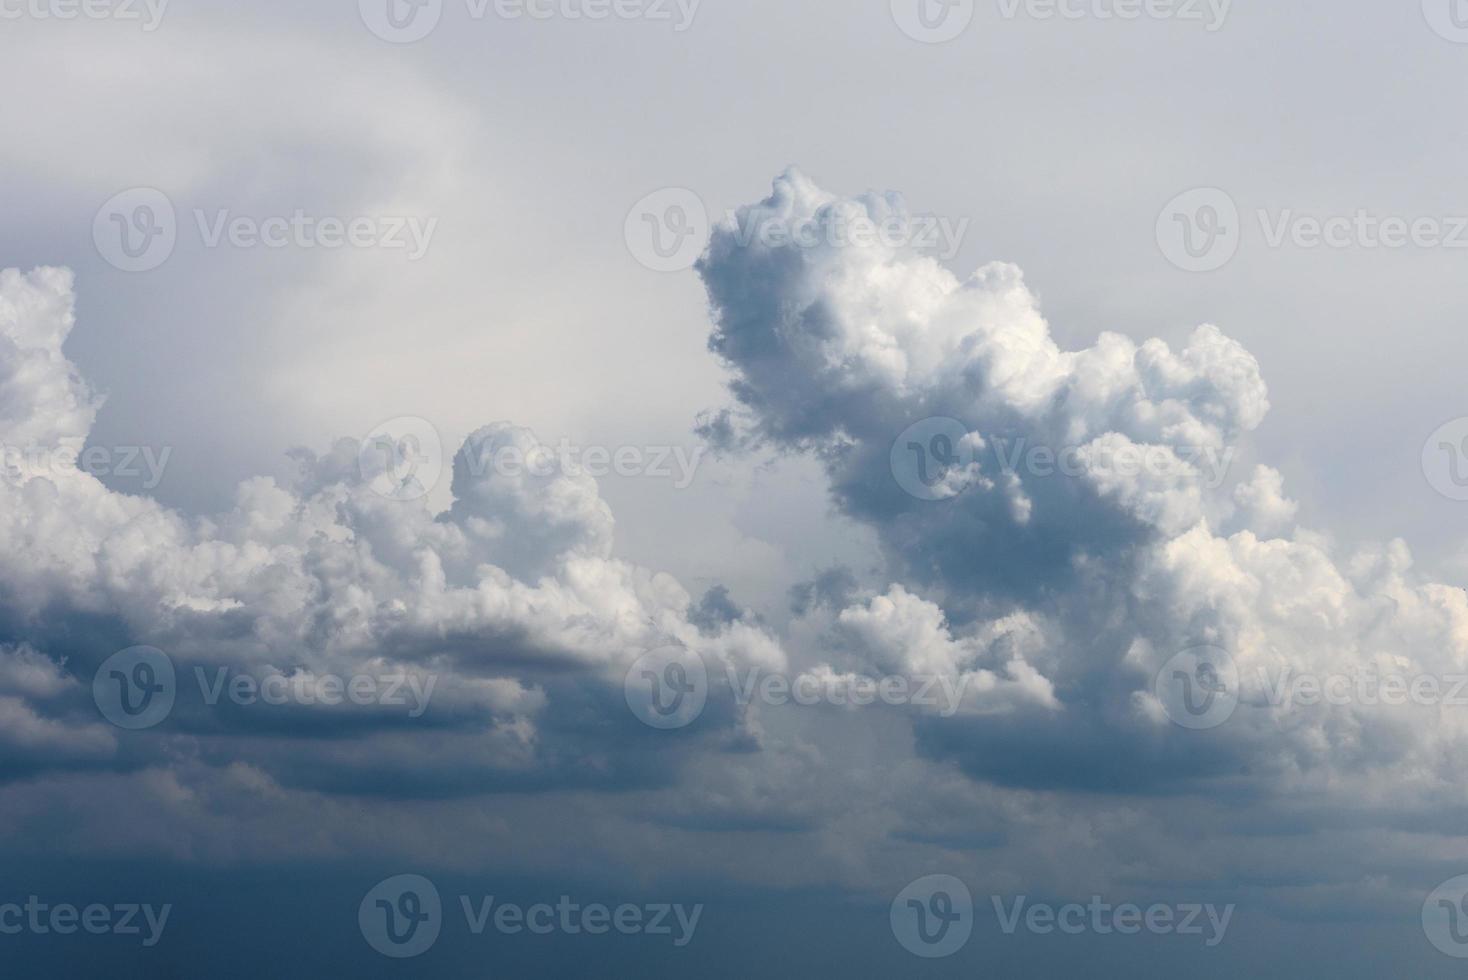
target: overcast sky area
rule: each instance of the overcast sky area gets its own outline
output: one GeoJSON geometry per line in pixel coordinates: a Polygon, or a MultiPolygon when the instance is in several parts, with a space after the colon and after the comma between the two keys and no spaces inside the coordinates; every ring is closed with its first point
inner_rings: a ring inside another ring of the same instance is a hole
{"type": "Polygon", "coordinates": [[[0,959],[22,977],[756,976],[1451,977],[1468,957],[1468,346],[1466,0],[873,0],[779,3],[762,0],[0,0],[0,746],[0,959]]]}

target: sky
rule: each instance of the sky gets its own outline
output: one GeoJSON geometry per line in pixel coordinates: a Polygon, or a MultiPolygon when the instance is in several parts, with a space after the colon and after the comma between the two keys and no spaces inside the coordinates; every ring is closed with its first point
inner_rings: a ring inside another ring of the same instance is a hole
{"type": "Polygon", "coordinates": [[[182,0],[0,0],[0,559],[0,947],[24,975],[217,976],[750,975],[1159,975],[1450,976],[1468,954],[1468,774],[1461,761],[1468,706],[1468,407],[1462,396],[1468,210],[1454,193],[1468,146],[1456,121],[1468,63],[1468,8],[1459,0],[1263,4],[1248,0],[743,0],[338,0],[310,5],[182,0]]]}

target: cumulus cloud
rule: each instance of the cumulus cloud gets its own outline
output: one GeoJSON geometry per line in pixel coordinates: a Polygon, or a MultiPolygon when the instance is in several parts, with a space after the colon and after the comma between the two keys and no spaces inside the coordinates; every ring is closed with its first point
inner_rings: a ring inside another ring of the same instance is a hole
{"type": "Polygon", "coordinates": [[[261,477],[240,485],[233,509],[208,518],[184,515],[148,499],[114,493],[74,464],[99,405],[61,350],[73,323],[70,273],[46,269],[0,274],[0,441],[46,452],[49,465],[31,471],[22,461],[0,484],[0,653],[0,743],[23,748],[54,743],[85,750],[95,765],[124,769],[160,764],[185,741],[206,758],[243,759],[280,782],[356,793],[449,795],[505,786],[552,786],[560,782],[665,779],[672,766],[657,765],[624,705],[618,713],[623,672],[646,649],[682,643],[712,663],[784,664],[781,646],[754,624],[690,621],[691,597],[673,578],[612,557],[612,517],[591,478],[553,468],[523,467],[512,477],[487,461],[509,446],[529,456],[546,451],[529,431],[501,422],[472,434],[454,459],[453,504],[444,512],[377,494],[362,474],[356,442],[347,439],[322,455],[298,450],[299,476],[289,486],[261,477]],[[90,705],[92,677],[105,657],[139,643],[165,651],[177,669],[179,702],[165,723],[117,742],[90,705]],[[327,702],[321,691],[356,677],[401,677],[404,689],[433,692],[420,713],[327,702]],[[262,705],[222,696],[236,682],[298,695],[262,705]]]}
{"type": "Polygon", "coordinates": [[[873,597],[867,604],[850,606],[839,614],[838,626],[853,649],[867,651],[872,666],[884,674],[918,679],[932,677],[953,680],[956,689],[965,693],[970,711],[1009,700],[1058,707],[1050,683],[1025,660],[1025,648],[1039,645],[1043,640],[1035,623],[1022,613],[987,625],[958,640],[952,636],[941,608],[895,584],[887,594],[873,597]]]}
{"type": "Polygon", "coordinates": [[[961,280],[932,258],[881,239],[855,245],[830,235],[748,235],[746,227],[825,228],[864,219],[879,224],[906,211],[895,194],[839,197],[793,169],[776,178],[771,195],[716,229],[700,268],[716,320],[709,346],[729,367],[734,405],[709,415],[722,444],[809,453],[824,465],[839,510],[876,530],[893,584],[849,605],[831,625],[881,670],[978,676],[989,698],[1011,709],[915,720],[924,751],[957,759],[975,776],[1016,784],[1139,790],[1252,772],[1257,792],[1367,778],[1432,793],[1457,782],[1462,770],[1445,748],[1463,737],[1463,722],[1443,704],[1279,703],[1280,676],[1449,675],[1468,664],[1468,595],[1418,577],[1401,542],[1345,556],[1329,537],[1299,528],[1279,471],[1261,465],[1246,476],[1230,472],[1236,452],[1270,407],[1259,365],[1247,350],[1211,324],[1197,328],[1182,348],[1105,332],[1089,348],[1062,350],[1018,268],[996,262],[961,280]],[[1153,690],[1154,675],[1175,655],[1199,643],[1224,648],[1238,668],[1240,705],[1228,723],[1205,735],[1170,724],[1153,690]],[[943,468],[924,495],[904,486],[900,437],[928,419],[957,420],[925,462],[943,468]]]}
{"type": "MultiPolygon", "coordinates": [[[[1452,820],[1463,802],[1459,712],[1445,704],[1279,703],[1280,686],[1301,675],[1468,674],[1468,596],[1419,576],[1404,543],[1352,547],[1303,526],[1277,469],[1231,465],[1269,406],[1258,363],[1216,327],[1199,327],[1180,347],[1108,333],[1077,352],[1057,345],[1018,269],[994,264],[965,279],[903,247],[745,234],[724,227],[700,264],[715,319],[712,347],[730,369],[733,404],[709,414],[704,428],[728,450],[808,454],[824,468],[836,508],[871,529],[881,551],[858,569],[833,568],[789,592],[789,613],[715,584],[696,599],[671,577],[617,558],[614,518],[590,478],[528,466],[513,475],[486,462],[497,453],[540,451],[535,434],[504,422],[475,431],[455,455],[448,508],[383,498],[362,475],[355,441],[297,452],[294,480],[248,479],[226,511],[203,518],[109,490],[73,466],[6,470],[0,499],[0,825],[19,834],[59,809],[76,812],[80,837],[182,856],[332,855],[373,847],[432,861],[490,861],[527,866],[625,865],[653,875],[673,865],[743,882],[892,889],[925,867],[961,871],[983,888],[1132,888],[1142,880],[1289,873],[1327,895],[1345,894],[1352,876],[1413,868],[1433,846],[1409,839],[1452,820]],[[437,683],[424,715],[342,706],[205,704],[191,679],[226,675],[321,690],[331,676],[398,673],[437,683]],[[709,705],[695,726],[674,736],[641,726],[623,704],[622,674],[642,651],[672,643],[697,651],[710,669],[709,705]],[[174,713],[154,730],[122,733],[99,722],[90,687],[104,658],[139,643],[167,651],[182,678],[174,713]],[[1172,723],[1152,681],[1175,654],[1203,643],[1226,649],[1238,673],[1238,708],[1218,729],[1192,732],[1172,723]],[[951,418],[962,430],[931,459],[940,493],[914,495],[892,447],[916,422],[951,418]],[[888,677],[938,681],[955,701],[855,707],[852,692],[888,677]],[[737,687],[756,673],[780,673],[824,694],[813,708],[737,701],[737,687]],[[1324,827],[1319,844],[1233,851],[1223,837],[1285,835],[1324,827]],[[1364,844],[1383,825],[1401,830],[1387,854],[1372,858],[1364,844]],[[1247,813],[1217,807],[1218,799],[1251,801],[1247,813]]],[[[61,352],[73,319],[66,272],[0,273],[0,437],[74,455],[102,405],[61,352]]],[[[822,223],[901,214],[895,194],[842,199],[792,171],[738,220],[822,223]]]]}

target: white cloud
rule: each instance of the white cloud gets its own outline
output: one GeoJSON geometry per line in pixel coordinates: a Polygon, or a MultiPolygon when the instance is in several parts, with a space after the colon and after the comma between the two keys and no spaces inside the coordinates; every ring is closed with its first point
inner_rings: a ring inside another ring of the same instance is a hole
{"type": "MultiPolygon", "coordinates": [[[[1269,408],[1256,359],[1212,325],[1198,328],[1182,350],[1106,332],[1086,350],[1064,351],[1056,344],[1017,268],[994,263],[962,281],[929,258],[895,247],[741,242],[732,226],[719,230],[701,266],[717,318],[711,346],[732,368],[736,414],[754,441],[809,451],[825,465],[840,509],[877,530],[893,574],[906,583],[840,613],[839,625],[885,669],[956,674],[988,665],[990,686],[1002,665],[981,656],[979,638],[1005,618],[1027,624],[1008,671],[1014,685],[1057,707],[1047,721],[1026,715],[1013,724],[1043,740],[1074,732],[1054,753],[1078,761],[1097,751],[1135,752],[1139,740],[1180,746],[1192,733],[1166,723],[1151,693],[1153,676],[1174,654],[1200,642],[1226,647],[1243,673],[1242,704],[1231,721],[1210,735],[1216,775],[1248,765],[1271,790],[1314,777],[1419,784],[1423,773],[1448,781],[1464,770],[1443,747],[1466,733],[1452,708],[1363,704],[1273,707],[1263,679],[1281,670],[1356,673],[1372,669],[1440,677],[1468,663],[1463,625],[1468,595],[1418,577],[1401,543],[1342,560],[1326,537],[1293,528],[1296,512],[1278,471],[1262,465],[1240,480],[1223,469],[1269,408]],[[901,492],[888,451],[908,426],[932,415],[959,419],[982,472],[958,498],[929,502],[901,492]],[[1077,470],[1008,465],[983,448],[1019,445],[1072,451],[1077,470]],[[1128,454],[1145,465],[1116,465],[1128,454]]],[[[829,222],[855,208],[880,221],[901,202],[890,195],[841,199],[792,170],[776,178],[772,197],[744,213],[793,224],[829,222]]],[[[942,750],[984,756],[984,740],[1012,737],[1000,727],[974,728],[954,718],[942,750]]],[[[1126,779],[1139,784],[1178,778],[1178,769],[1137,765],[1126,779]]],[[[1057,786],[1074,777],[1074,766],[1058,765],[1057,786]]]]}
{"type": "MultiPolygon", "coordinates": [[[[194,666],[224,665],[262,677],[285,670],[300,677],[405,671],[438,675],[439,709],[495,735],[465,751],[478,755],[506,735],[504,765],[554,778],[554,760],[522,751],[537,744],[535,721],[558,709],[557,696],[532,688],[568,676],[619,694],[623,671],[644,649],[681,642],[713,661],[784,665],[781,647],[756,627],[737,622],[707,636],[687,620],[690,596],[673,578],[612,558],[612,518],[590,477],[559,472],[537,477],[522,468],[510,475],[474,462],[477,454],[511,442],[528,454],[540,448],[531,432],[500,423],[474,433],[455,462],[453,506],[436,515],[423,500],[405,502],[376,495],[358,469],[355,443],[343,442],[321,457],[299,452],[300,479],[291,487],[260,477],[240,485],[233,510],[210,518],[187,517],[148,499],[117,494],[80,470],[17,472],[0,489],[0,579],[10,616],[17,617],[19,635],[48,655],[49,622],[82,613],[116,624],[109,635],[165,649],[185,675],[194,666]]],[[[0,379],[7,409],[0,437],[78,449],[94,410],[86,388],[60,350],[72,319],[70,275],[57,269],[0,277],[0,347],[10,368],[0,379]]],[[[7,716],[28,738],[48,730],[16,701],[7,716]]],[[[411,736],[402,748],[363,743],[411,769],[411,736]]],[[[80,674],[111,650],[92,645],[70,663],[80,674]]],[[[27,652],[10,673],[36,673],[34,655],[27,652]]]]}

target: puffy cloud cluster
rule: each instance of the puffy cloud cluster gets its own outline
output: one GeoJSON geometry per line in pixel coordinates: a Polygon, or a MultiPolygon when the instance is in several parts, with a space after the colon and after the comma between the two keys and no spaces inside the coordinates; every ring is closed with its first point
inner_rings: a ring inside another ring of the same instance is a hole
{"type": "Polygon", "coordinates": [[[773,196],[716,233],[701,268],[716,316],[712,347],[731,368],[736,405],[705,425],[721,443],[810,454],[825,468],[835,504],[879,541],[878,569],[831,569],[791,593],[791,618],[716,585],[696,601],[672,578],[615,558],[613,518],[589,477],[523,466],[514,476],[485,460],[539,448],[531,432],[501,423],[474,432],[455,456],[448,509],[380,497],[363,475],[355,441],[296,455],[296,479],[245,481],[231,510],[205,519],[112,491],[82,471],[53,465],[81,450],[100,403],[61,352],[72,321],[68,273],[0,273],[0,441],[46,448],[53,466],[26,469],[35,454],[5,453],[0,508],[0,826],[17,836],[64,808],[85,833],[177,855],[320,855],[383,847],[433,860],[694,870],[746,882],[890,889],[918,871],[966,867],[989,888],[1090,888],[1223,874],[1242,860],[1226,838],[1327,828],[1318,846],[1251,847],[1243,860],[1253,880],[1287,872],[1328,891],[1381,868],[1362,845],[1377,826],[1398,826],[1389,874],[1423,863],[1425,835],[1463,806],[1462,709],[1445,700],[1454,673],[1468,674],[1468,597],[1421,578],[1402,543],[1348,550],[1298,524],[1280,472],[1261,465],[1235,474],[1227,464],[1269,408],[1258,366],[1244,348],[1207,326],[1178,349],[1106,333],[1085,351],[1060,350],[1017,269],[991,265],[965,281],[909,248],[747,232],[760,222],[815,223],[901,216],[897,197],[838,198],[793,172],[778,178],[773,196]],[[321,688],[333,676],[401,674],[437,682],[421,717],[373,706],[203,704],[193,677],[223,671],[321,688]],[[642,651],[671,642],[699,652],[710,671],[709,706],[690,730],[654,733],[623,704],[623,673],[642,651]],[[91,684],[108,655],[138,643],[166,650],[179,669],[179,702],[164,724],[124,733],[99,719],[91,684]],[[1227,648],[1240,676],[1241,704],[1218,729],[1191,732],[1171,723],[1152,681],[1174,654],[1201,643],[1227,648]],[[1371,674],[1444,677],[1441,704],[1275,702],[1292,677],[1371,674]],[[893,443],[927,418],[958,419],[961,462],[938,461],[935,500],[914,495],[893,443]],[[853,707],[852,693],[892,676],[939,683],[946,700],[853,707]],[[813,706],[741,699],[773,672],[823,694],[813,706]],[[1220,795],[1257,802],[1244,814],[1214,806],[1220,795]],[[1321,858],[1331,847],[1353,851],[1345,865],[1321,858]]]}
{"type": "Polygon", "coordinates": [[[854,223],[853,209],[881,225],[902,205],[889,195],[840,200],[793,170],[777,179],[772,196],[718,229],[700,267],[718,321],[709,346],[736,371],[731,387],[740,407],[707,420],[706,432],[728,444],[766,443],[815,453],[825,462],[836,498],[846,512],[876,528],[893,554],[906,557],[904,574],[928,585],[963,584],[963,593],[1031,596],[1071,575],[1084,555],[1125,551],[1158,528],[1177,532],[1203,519],[1228,520],[1231,502],[1205,493],[1240,435],[1259,425],[1269,405],[1255,359],[1214,327],[1200,327],[1182,351],[1108,332],[1086,351],[1063,351],[1056,345],[1018,268],[990,264],[962,282],[934,259],[902,246],[837,244],[834,235],[807,235],[802,242],[751,231],[770,223],[785,227],[854,223]],[[972,433],[960,448],[976,462],[947,472],[943,496],[966,490],[960,507],[921,508],[890,475],[890,451],[907,426],[928,418],[956,418],[972,433]],[[1057,461],[1080,475],[1075,479],[1054,478],[1057,461]]]}
{"type": "Polygon", "coordinates": [[[1461,710],[1441,702],[1391,706],[1352,694],[1331,704],[1297,696],[1292,678],[1420,676],[1447,678],[1468,668],[1468,595],[1421,579],[1400,542],[1344,558],[1329,538],[1295,527],[1296,510],[1276,469],[1230,470],[1241,441],[1267,415],[1268,394],[1254,357],[1212,325],[1197,328],[1182,349],[1107,332],[1082,351],[1059,348],[1018,268],[994,263],[961,280],[929,256],[893,242],[836,243],[833,235],[750,234],[768,224],[798,228],[885,222],[906,213],[895,195],[839,198],[794,169],[776,178],[772,195],[718,228],[700,266],[716,322],[709,346],[731,368],[735,405],[707,419],[704,432],[719,443],[811,454],[824,464],[838,508],[878,533],[890,575],[826,623],[868,669],[976,677],[986,699],[951,718],[916,717],[920,745],[933,755],[957,758],[972,774],[1012,784],[1133,790],[1249,772],[1266,787],[1387,778],[1431,797],[1461,793],[1462,766],[1448,750],[1466,735],[1461,710]],[[1199,643],[1225,648],[1238,668],[1239,709],[1215,731],[1195,732],[1169,723],[1153,678],[1173,656],[1199,643]],[[928,457],[930,495],[909,493],[902,474],[903,438],[916,423],[954,418],[963,428],[928,457]]]}
{"type": "Polygon", "coordinates": [[[1058,707],[1051,684],[1025,659],[1026,648],[1039,649],[1044,640],[1035,622],[1023,612],[987,624],[960,638],[953,637],[940,607],[908,592],[900,585],[893,585],[888,593],[842,610],[837,619],[840,635],[883,676],[954,678],[964,696],[959,709],[978,712],[1013,701],[1051,708],[1058,707]]]}
{"type": "Polygon", "coordinates": [[[507,476],[482,461],[507,444],[532,453],[540,447],[531,432],[501,423],[472,434],[454,461],[452,506],[445,512],[376,494],[363,475],[356,441],[344,440],[322,456],[298,450],[299,476],[290,486],[262,477],[241,484],[232,510],[206,519],[180,514],[149,499],[116,494],[75,464],[99,404],[61,350],[73,323],[71,276],[64,270],[0,273],[0,442],[27,450],[5,455],[10,467],[0,482],[0,775],[73,766],[127,769],[160,765],[184,752],[218,765],[245,760],[268,779],[329,790],[394,795],[454,795],[498,787],[665,780],[669,771],[621,701],[623,672],[643,650],[682,643],[711,662],[783,666],[783,649],[757,626],[735,621],[702,630],[689,620],[690,596],[673,578],[612,558],[612,517],[591,478],[559,472],[507,476]],[[92,678],[105,658],[134,644],[156,647],[172,658],[178,676],[178,703],[164,724],[119,738],[92,704],[92,678]],[[327,704],[318,696],[328,678],[399,677],[433,691],[426,710],[415,715],[381,704],[327,704]],[[262,705],[218,696],[219,685],[241,675],[305,694],[262,705]]]}

